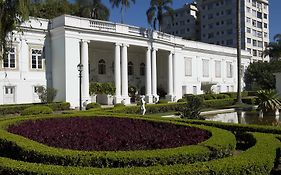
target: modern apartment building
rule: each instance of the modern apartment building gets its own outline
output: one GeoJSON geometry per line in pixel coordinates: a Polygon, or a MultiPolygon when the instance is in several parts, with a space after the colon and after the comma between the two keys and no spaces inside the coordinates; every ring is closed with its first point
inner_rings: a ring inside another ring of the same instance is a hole
{"type": "Polygon", "coordinates": [[[170,16],[166,15],[165,14],[163,25],[163,31],[170,34],[183,37],[184,39],[193,40],[199,40],[200,38],[200,30],[198,10],[196,4],[197,3],[188,3],[183,6],[183,7],[176,10],[175,9],[174,21],[170,16]]]}
{"type": "MultiPolygon", "coordinates": [[[[237,42],[236,41],[236,0],[196,0],[196,3],[191,4],[195,4],[199,12],[197,17],[200,30],[200,41],[208,43],[232,47],[236,47],[237,42]]],[[[252,61],[256,61],[261,60],[266,61],[270,58],[263,58],[262,55],[263,51],[266,47],[269,42],[269,17],[268,0],[241,0],[241,17],[242,49],[246,50],[253,55],[252,61]]],[[[182,33],[178,31],[178,28],[171,25],[171,29],[163,31],[174,34],[182,37],[186,37],[182,33]]],[[[174,23],[181,19],[176,15],[180,9],[176,11],[174,23]]],[[[163,28],[166,29],[165,25],[163,28]]]]}

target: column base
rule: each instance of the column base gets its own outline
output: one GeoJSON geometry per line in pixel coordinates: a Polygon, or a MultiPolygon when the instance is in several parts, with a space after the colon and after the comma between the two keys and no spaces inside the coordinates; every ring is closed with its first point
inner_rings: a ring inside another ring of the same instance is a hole
{"type": "Polygon", "coordinates": [[[120,96],[114,96],[114,104],[118,104],[122,103],[123,98],[120,96]]]}
{"type": "Polygon", "coordinates": [[[121,97],[114,97],[114,104],[116,104],[120,103],[126,105],[131,104],[130,99],[132,98],[130,97],[125,97],[119,96],[121,97]]]}
{"type": "Polygon", "coordinates": [[[151,95],[146,95],[145,98],[145,102],[148,104],[152,104],[153,102],[153,96],[151,95]]]}
{"type": "Polygon", "coordinates": [[[173,95],[166,95],[165,97],[167,101],[171,102],[175,102],[175,96],[173,95]]]}

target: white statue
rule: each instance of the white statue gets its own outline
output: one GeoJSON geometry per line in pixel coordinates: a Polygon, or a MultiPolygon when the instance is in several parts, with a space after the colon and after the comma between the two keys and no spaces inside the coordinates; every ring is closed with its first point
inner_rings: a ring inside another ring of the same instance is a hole
{"type": "Polygon", "coordinates": [[[144,115],[145,115],[146,110],[145,105],[145,96],[141,96],[141,114],[144,115]]]}

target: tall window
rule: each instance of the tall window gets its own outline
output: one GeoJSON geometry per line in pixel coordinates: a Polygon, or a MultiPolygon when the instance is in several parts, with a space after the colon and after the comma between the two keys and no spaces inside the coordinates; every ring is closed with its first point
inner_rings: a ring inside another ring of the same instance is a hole
{"type": "Polygon", "coordinates": [[[16,68],[16,64],[15,66],[16,61],[16,57],[15,48],[11,48],[9,51],[8,55],[6,56],[8,57],[3,60],[3,67],[6,68],[16,68]]]}
{"type": "Polygon", "coordinates": [[[128,64],[128,75],[134,75],[134,67],[132,66],[134,66],[132,62],[130,61],[128,64]]]}
{"type": "Polygon", "coordinates": [[[32,49],[32,53],[31,57],[32,61],[31,59],[32,65],[31,64],[32,68],[33,69],[41,69],[43,68],[42,55],[42,50],[40,49],[32,49]]]}
{"type": "Polygon", "coordinates": [[[232,78],[233,76],[233,66],[231,62],[227,62],[226,65],[227,63],[227,78],[232,78]]]}
{"type": "Polygon", "coordinates": [[[192,58],[185,58],[185,76],[192,76],[192,58]]]}
{"type": "Polygon", "coordinates": [[[209,77],[209,60],[202,60],[203,62],[203,77],[209,77]]]}
{"type": "Polygon", "coordinates": [[[142,63],[140,65],[140,76],[144,76],[145,74],[145,65],[146,64],[142,63]]]}
{"type": "Polygon", "coordinates": [[[98,63],[98,74],[104,75],[105,73],[106,75],[106,65],[104,60],[102,58],[98,63]]]}
{"type": "Polygon", "coordinates": [[[221,76],[221,61],[215,61],[215,76],[216,78],[220,78],[221,76]]]}

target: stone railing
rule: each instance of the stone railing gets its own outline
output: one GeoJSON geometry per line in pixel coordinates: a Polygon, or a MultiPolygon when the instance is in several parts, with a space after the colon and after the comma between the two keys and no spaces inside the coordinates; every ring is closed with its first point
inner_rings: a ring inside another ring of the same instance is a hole
{"type": "Polygon", "coordinates": [[[116,24],[104,22],[102,21],[93,20],[89,20],[89,24],[90,28],[93,28],[97,30],[105,31],[109,31],[116,32],[116,24]]]}

